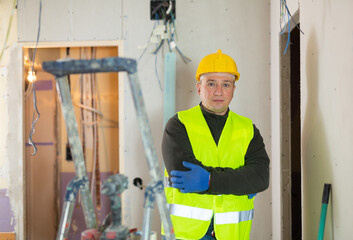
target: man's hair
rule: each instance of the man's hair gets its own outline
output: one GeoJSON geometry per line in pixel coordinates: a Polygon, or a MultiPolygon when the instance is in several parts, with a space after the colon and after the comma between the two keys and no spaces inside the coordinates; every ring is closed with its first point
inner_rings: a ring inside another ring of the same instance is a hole
{"type": "Polygon", "coordinates": [[[236,76],[234,75],[229,73],[221,72],[214,72],[210,73],[205,73],[200,75],[200,81],[204,80],[202,79],[204,78],[208,75],[210,74],[214,74],[222,76],[226,76],[231,77],[235,82],[236,76]]]}

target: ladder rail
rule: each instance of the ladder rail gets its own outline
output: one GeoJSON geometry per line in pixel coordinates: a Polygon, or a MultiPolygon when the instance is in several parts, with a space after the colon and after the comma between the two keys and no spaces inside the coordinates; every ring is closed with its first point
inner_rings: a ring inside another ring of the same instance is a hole
{"type": "MultiPolygon", "coordinates": [[[[81,141],[79,136],[77,123],[73,105],[72,103],[71,94],[68,82],[68,76],[67,75],[59,77],[56,77],[56,83],[57,91],[59,94],[60,99],[68,137],[70,148],[71,153],[75,168],[76,176],[80,179],[88,179],[86,167],[83,155],[83,151],[81,141]]],[[[91,229],[98,227],[91,194],[90,193],[88,181],[80,188],[81,199],[86,226],[86,227],[91,229]]]]}
{"type": "MultiPolygon", "coordinates": [[[[73,74],[107,72],[117,72],[126,71],[128,74],[129,81],[134,103],[146,157],[152,182],[163,184],[163,176],[158,164],[157,154],[154,146],[149,122],[137,73],[137,63],[135,59],[113,57],[115,58],[109,58],[86,60],[77,60],[67,59],[43,63],[43,69],[51,74],[55,75],[57,82],[57,88],[60,93],[62,104],[66,104],[65,114],[71,114],[67,121],[65,118],[68,134],[70,129],[77,133],[70,133],[76,136],[69,137],[71,152],[78,155],[75,160],[74,154],[75,169],[78,177],[84,177],[87,169],[83,169],[84,163],[82,151],[82,146],[78,137],[77,123],[75,119],[67,78],[67,75],[73,74]]],[[[167,240],[175,240],[175,237],[164,191],[164,188],[159,188],[156,194],[157,204],[165,232],[167,240]]],[[[85,186],[80,189],[85,201],[83,202],[86,222],[87,227],[96,228],[95,215],[91,197],[87,184],[87,191],[85,186]]]]}

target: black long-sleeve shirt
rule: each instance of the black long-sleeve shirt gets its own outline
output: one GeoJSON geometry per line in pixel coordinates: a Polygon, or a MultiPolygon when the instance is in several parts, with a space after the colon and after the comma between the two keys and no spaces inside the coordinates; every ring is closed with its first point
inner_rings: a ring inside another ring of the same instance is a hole
{"type": "MultiPolygon", "coordinates": [[[[209,190],[201,193],[210,194],[227,194],[242,195],[256,193],[263,191],[269,187],[269,158],[266,152],[262,136],[254,124],[254,135],[248,147],[245,157],[245,165],[237,169],[216,167],[216,168],[205,166],[195,158],[184,124],[178,118],[177,114],[168,121],[165,128],[162,145],[162,152],[165,165],[169,175],[171,170],[177,170],[190,171],[181,164],[184,160],[201,166],[211,173],[209,190]]],[[[224,115],[217,115],[207,112],[200,103],[202,112],[205,118],[214,139],[217,145],[228,116],[228,112],[224,115]]]]}

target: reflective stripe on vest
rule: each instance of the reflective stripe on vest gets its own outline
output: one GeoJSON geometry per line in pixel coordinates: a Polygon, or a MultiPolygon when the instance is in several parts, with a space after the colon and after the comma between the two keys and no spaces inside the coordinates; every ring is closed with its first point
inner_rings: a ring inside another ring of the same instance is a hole
{"type": "Polygon", "coordinates": [[[252,220],[253,218],[254,212],[253,208],[252,210],[244,211],[233,212],[217,213],[215,215],[215,224],[235,224],[240,222],[252,220]]]}
{"type": "Polygon", "coordinates": [[[168,204],[169,210],[170,210],[170,214],[176,216],[188,218],[205,221],[210,221],[213,215],[213,210],[187,206],[178,204],[168,204]]]}

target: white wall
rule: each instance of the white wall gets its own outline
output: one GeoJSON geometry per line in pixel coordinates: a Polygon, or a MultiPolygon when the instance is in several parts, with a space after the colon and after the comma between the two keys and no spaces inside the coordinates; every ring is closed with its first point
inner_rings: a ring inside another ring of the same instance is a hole
{"type": "Polygon", "coordinates": [[[35,42],[37,38],[38,20],[40,6],[40,2],[42,2],[41,28],[40,41],[83,41],[90,40],[94,41],[109,40],[114,40],[121,39],[122,35],[122,0],[105,0],[103,5],[97,0],[81,1],[73,1],[69,0],[53,1],[27,0],[18,0],[18,40],[21,42],[35,42]],[[27,24],[32,21],[34,24],[27,24]]]}
{"type": "MultiPolygon", "coordinates": [[[[16,21],[17,15],[16,11],[12,11],[13,7],[13,1],[1,1],[0,4],[1,13],[0,18],[1,25],[0,30],[0,52],[3,48],[7,31],[10,17],[13,12],[12,23],[4,53],[0,63],[0,105],[1,109],[0,128],[0,155],[1,159],[0,164],[0,189],[5,189],[8,198],[10,202],[12,215],[9,220],[13,223],[18,238],[24,237],[24,195],[23,174],[24,168],[23,155],[24,139],[23,134],[24,130],[23,121],[23,94],[22,67],[15,70],[13,66],[16,66],[22,59],[22,55],[21,46],[16,43],[17,31],[16,21]]],[[[0,196],[0,198],[4,198],[4,196],[0,196]]]]}
{"type": "Polygon", "coordinates": [[[319,223],[323,183],[332,183],[332,191],[326,224],[325,239],[350,239],[353,234],[352,222],[353,210],[351,206],[351,200],[353,196],[353,190],[352,186],[353,178],[352,172],[353,166],[352,158],[353,154],[353,128],[352,95],[353,83],[351,79],[353,72],[353,24],[351,20],[351,9],[353,9],[353,1],[302,1],[300,6],[301,27],[305,34],[301,36],[301,100],[302,141],[303,181],[303,239],[314,239],[317,235],[319,223]]]}
{"type": "MultiPolygon", "coordinates": [[[[184,64],[179,56],[177,56],[176,101],[176,111],[182,110],[198,104],[200,100],[196,93],[195,80],[194,76],[198,63],[204,55],[216,52],[218,48],[236,60],[240,74],[234,99],[231,105],[232,110],[253,119],[254,122],[260,129],[269,153],[271,149],[270,138],[270,22],[269,12],[270,8],[269,2],[263,1],[228,1],[195,0],[193,1],[177,1],[176,16],[177,44],[186,56],[192,59],[192,63],[184,64]]],[[[153,22],[149,20],[149,2],[143,2],[136,0],[124,1],[124,56],[136,58],[143,52],[136,47],[143,45],[147,40],[153,27],[153,22]]],[[[131,98],[129,87],[125,81],[125,105],[124,133],[125,155],[124,172],[132,179],[136,176],[142,176],[144,180],[148,182],[148,174],[146,162],[142,149],[142,145],[131,98]]],[[[163,121],[163,116],[161,110],[163,106],[163,95],[159,88],[154,70],[154,56],[146,53],[139,65],[139,74],[142,85],[142,89],[152,128],[153,136],[158,153],[159,159],[161,159],[161,151],[160,151],[163,121]]],[[[271,189],[256,196],[255,205],[255,216],[251,239],[271,239],[271,189]]],[[[125,196],[125,219],[128,225],[140,224],[142,214],[135,208],[143,205],[143,193],[131,187],[125,196]]],[[[163,77],[161,55],[158,55],[159,77],[163,77]]],[[[154,224],[154,229],[160,229],[157,220],[154,224]]]]}

